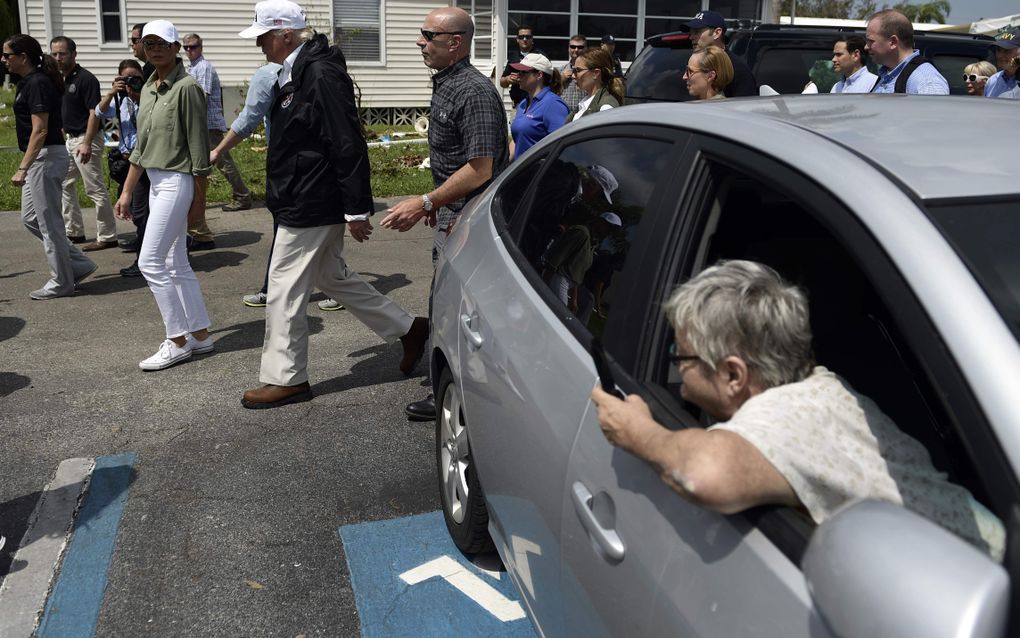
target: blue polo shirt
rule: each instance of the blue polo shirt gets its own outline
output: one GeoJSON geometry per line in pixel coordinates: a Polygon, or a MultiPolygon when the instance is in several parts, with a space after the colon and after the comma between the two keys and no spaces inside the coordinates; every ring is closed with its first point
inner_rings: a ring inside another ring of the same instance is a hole
{"type": "Polygon", "coordinates": [[[515,117],[511,125],[511,132],[515,145],[515,154],[512,160],[520,157],[530,148],[552,132],[564,125],[569,110],[562,98],[551,91],[549,87],[544,87],[535,98],[527,97],[518,104],[515,117]]]}
{"type": "Polygon", "coordinates": [[[1016,76],[1011,78],[1006,76],[1004,71],[1000,70],[988,79],[984,88],[984,97],[998,97],[1011,90],[1017,88],[1018,84],[1016,76]]]}

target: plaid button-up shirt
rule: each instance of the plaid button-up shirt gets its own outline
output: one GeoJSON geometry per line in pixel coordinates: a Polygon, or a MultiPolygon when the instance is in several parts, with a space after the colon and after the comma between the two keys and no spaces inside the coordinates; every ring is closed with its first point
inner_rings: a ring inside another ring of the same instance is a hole
{"type": "MultiPolygon", "coordinates": [[[[454,173],[474,158],[493,157],[493,179],[508,165],[507,115],[500,95],[491,81],[484,76],[466,58],[434,74],[432,79],[433,87],[429,125],[430,164],[435,186],[439,187],[454,173]]],[[[445,206],[457,215],[467,202],[487,186],[488,182],[467,196],[445,206]]]]}

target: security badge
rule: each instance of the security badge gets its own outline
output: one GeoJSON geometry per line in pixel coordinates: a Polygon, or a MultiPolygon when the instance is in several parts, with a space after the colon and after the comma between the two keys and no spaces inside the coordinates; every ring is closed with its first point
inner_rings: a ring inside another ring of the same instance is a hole
{"type": "Polygon", "coordinates": [[[77,87],[75,84],[71,84],[68,88],[68,92],[72,94],[76,93],[77,89],[77,87]]]}
{"type": "Polygon", "coordinates": [[[285,109],[289,107],[293,100],[294,94],[289,92],[281,101],[281,108],[285,109]]]}

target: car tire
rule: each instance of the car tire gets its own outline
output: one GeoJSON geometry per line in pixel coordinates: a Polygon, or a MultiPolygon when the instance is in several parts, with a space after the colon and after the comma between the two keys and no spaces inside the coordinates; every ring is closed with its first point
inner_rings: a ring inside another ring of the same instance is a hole
{"type": "Polygon", "coordinates": [[[467,554],[486,553],[496,549],[488,532],[488,514],[483,494],[477,478],[468,440],[467,422],[464,417],[462,395],[448,368],[441,373],[436,396],[436,451],[437,475],[445,522],[450,535],[458,549],[467,554]]]}

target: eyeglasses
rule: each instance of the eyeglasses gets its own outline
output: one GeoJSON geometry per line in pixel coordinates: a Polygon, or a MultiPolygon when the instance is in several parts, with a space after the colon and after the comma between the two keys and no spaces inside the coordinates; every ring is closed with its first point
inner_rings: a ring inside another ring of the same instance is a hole
{"type": "Polygon", "coordinates": [[[691,76],[695,75],[699,73],[705,73],[706,71],[699,69],[692,69],[688,67],[687,66],[685,75],[691,76]]]}
{"type": "Polygon", "coordinates": [[[420,31],[423,37],[429,42],[433,41],[436,36],[441,35],[460,35],[464,34],[464,31],[446,32],[434,31],[430,31],[422,29],[420,31]]]}
{"type": "Polygon", "coordinates": [[[571,69],[572,71],[575,75],[585,71],[592,70],[592,69],[584,67],[572,66],[571,69]]]}
{"type": "Polygon", "coordinates": [[[980,80],[987,80],[988,76],[979,75],[973,74],[963,74],[963,78],[965,82],[969,81],[970,82],[976,82],[980,80]]]}
{"type": "Polygon", "coordinates": [[[533,39],[533,35],[516,35],[517,39],[524,40],[531,40],[533,39]]]}
{"type": "Polygon", "coordinates": [[[570,50],[579,50],[584,49],[586,45],[582,44],[583,45],[574,45],[570,44],[568,46],[570,50]]]}
{"type": "Polygon", "coordinates": [[[21,53],[13,52],[11,53],[4,52],[0,53],[0,58],[6,60],[13,56],[20,55],[21,55],[21,53]]]}
{"type": "Polygon", "coordinates": [[[173,44],[165,41],[160,39],[161,40],[153,40],[143,41],[142,43],[145,49],[169,49],[173,44]]]}
{"type": "Polygon", "coordinates": [[[201,45],[197,44],[186,44],[182,47],[186,50],[193,50],[201,48],[201,45]]]}
{"type": "Polygon", "coordinates": [[[702,359],[699,356],[695,355],[688,355],[680,354],[677,346],[675,342],[670,344],[668,352],[669,360],[674,365],[678,365],[684,361],[697,361],[702,359]]]}

